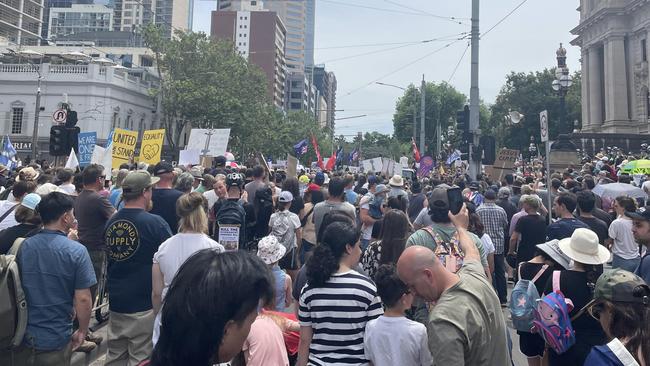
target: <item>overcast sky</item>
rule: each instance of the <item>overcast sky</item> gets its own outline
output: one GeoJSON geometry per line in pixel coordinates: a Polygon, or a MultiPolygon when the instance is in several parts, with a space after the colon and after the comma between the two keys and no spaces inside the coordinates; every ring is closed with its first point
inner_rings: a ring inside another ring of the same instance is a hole
{"type": "MultiPolygon", "coordinates": [[[[363,114],[367,117],[336,121],[336,134],[352,135],[359,131],[376,131],[393,134],[392,116],[396,102],[403,90],[373,84],[377,81],[405,87],[412,83],[420,84],[423,73],[427,81],[448,81],[461,92],[469,96],[470,82],[470,49],[458,64],[468,44],[468,40],[457,40],[470,32],[471,0],[316,0],[315,63],[325,63],[327,70],[336,73],[338,85],[336,108],[345,110],[336,113],[337,119],[363,114]],[[425,40],[433,40],[426,43],[415,43],[425,40]],[[455,65],[459,66],[452,78],[455,65]]],[[[569,33],[579,22],[578,0],[528,0],[510,16],[492,30],[485,34],[492,27],[520,4],[523,0],[483,0],[480,12],[480,32],[485,35],[480,41],[480,97],[488,103],[493,103],[509,71],[524,72],[540,70],[556,65],[555,53],[561,41],[568,50],[567,62],[572,72],[579,69],[580,49],[567,44],[575,37],[569,33]]],[[[209,33],[210,13],[217,2],[196,0],[194,30],[209,33]]]]}

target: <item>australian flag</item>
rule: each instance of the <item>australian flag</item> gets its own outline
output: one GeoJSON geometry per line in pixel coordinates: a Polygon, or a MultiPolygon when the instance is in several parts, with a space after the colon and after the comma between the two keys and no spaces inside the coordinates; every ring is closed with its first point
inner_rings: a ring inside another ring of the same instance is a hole
{"type": "Polygon", "coordinates": [[[343,157],[344,155],[342,146],[339,146],[336,153],[336,164],[337,166],[342,164],[343,162],[343,157]]]}
{"type": "Polygon", "coordinates": [[[450,154],[446,161],[446,165],[450,165],[457,160],[460,160],[461,158],[461,153],[460,151],[456,149],[450,154]]]}
{"type": "Polygon", "coordinates": [[[295,155],[299,157],[307,153],[308,149],[308,140],[304,139],[299,142],[293,146],[295,154],[295,155]]]}
{"type": "Polygon", "coordinates": [[[11,169],[12,162],[11,158],[16,155],[16,151],[11,142],[9,136],[5,136],[2,141],[2,150],[0,153],[0,163],[11,169]]]}
{"type": "Polygon", "coordinates": [[[356,147],[349,155],[349,161],[350,163],[358,160],[359,156],[359,151],[356,147]]]}

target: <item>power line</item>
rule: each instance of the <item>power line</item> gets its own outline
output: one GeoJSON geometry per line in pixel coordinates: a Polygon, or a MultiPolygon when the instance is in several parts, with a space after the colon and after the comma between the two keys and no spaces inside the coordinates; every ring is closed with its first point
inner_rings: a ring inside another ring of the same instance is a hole
{"type": "Polygon", "coordinates": [[[459,67],[471,44],[469,41],[468,43],[453,71],[447,82],[448,84],[452,80],[459,67]]]}
{"type": "Polygon", "coordinates": [[[458,20],[470,20],[472,19],[466,18],[462,18],[451,16],[445,16],[434,14],[431,13],[420,9],[413,8],[403,4],[390,0],[383,0],[386,2],[403,8],[418,12],[437,18],[441,19],[448,20],[461,25],[466,24],[458,20]]]}
{"type": "Polygon", "coordinates": [[[403,48],[411,46],[425,44],[435,40],[426,40],[415,43],[413,43],[397,46],[388,48],[366,52],[359,54],[342,57],[328,60],[321,62],[326,64],[328,63],[345,60],[353,58],[365,56],[380,53],[403,48]]]}
{"type": "Polygon", "coordinates": [[[333,4],[341,5],[345,6],[361,8],[398,14],[402,14],[407,15],[433,17],[445,19],[450,19],[453,17],[447,17],[428,14],[420,11],[418,12],[410,12],[398,10],[383,8],[376,7],[364,5],[341,2],[333,0],[320,0],[321,2],[325,2],[333,4]]]}
{"type": "Polygon", "coordinates": [[[517,10],[527,2],[529,0],[524,0],[520,3],[495,24],[485,32],[481,35],[481,39],[491,31],[498,26],[503,22],[517,10]]]}

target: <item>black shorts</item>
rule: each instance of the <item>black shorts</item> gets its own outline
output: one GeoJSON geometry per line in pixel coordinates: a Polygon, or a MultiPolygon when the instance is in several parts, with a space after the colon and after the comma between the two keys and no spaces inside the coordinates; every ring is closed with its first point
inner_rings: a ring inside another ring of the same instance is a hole
{"type": "Polygon", "coordinates": [[[278,263],[280,268],[286,270],[297,270],[299,269],[298,262],[298,257],[297,248],[294,247],[288,252],[285,255],[278,263]]]}
{"type": "Polygon", "coordinates": [[[520,351],[527,357],[542,357],[544,352],[545,346],[545,342],[541,336],[537,333],[519,332],[518,330],[520,351]]]}

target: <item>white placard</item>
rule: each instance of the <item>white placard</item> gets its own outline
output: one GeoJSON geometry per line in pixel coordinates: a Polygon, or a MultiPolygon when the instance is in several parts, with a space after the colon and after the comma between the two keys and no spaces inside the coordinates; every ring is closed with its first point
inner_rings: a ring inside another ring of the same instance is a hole
{"type": "Polygon", "coordinates": [[[230,129],[192,129],[190,135],[188,143],[185,147],[186,150],[199,150],[200,154],[203,155],[203,151],[206,146],[206,142],[209,136],[208,152],[205,155],[214,157],[226,154],[230,133],[230,129]]]}
{"type": "Polygon", "coordinates": [[[362,165],[364,169],[365,172],[376,172],[374,173],[381,172],[381,171],[383,167],[383,162],[381,157],[376,158],[364,160],[362,161],[362,165]]]}
{"type": "Polygon", "coordinates": [[[240,233],[240,229],[239,225],[224,225],[219,225],[219,229],[218,242],[228,251],[233,251],[238,250],[240,233]]]}
{"type": "Polygon", "coordinates": [[[98,145],[95,145],[93,151],[91,159],[91,164],[102,164],[105,151],[105,148],[102,147],[98,145]]]}
{"type": "Polygon", "coordinates": [[[185,165],[183,166],[192,165],[198,165],[200,162],[200,150],[196,149],[191,149],[187,150],[180,150],[179,153],[179,158],[178,165],[185,165]]]}

